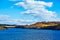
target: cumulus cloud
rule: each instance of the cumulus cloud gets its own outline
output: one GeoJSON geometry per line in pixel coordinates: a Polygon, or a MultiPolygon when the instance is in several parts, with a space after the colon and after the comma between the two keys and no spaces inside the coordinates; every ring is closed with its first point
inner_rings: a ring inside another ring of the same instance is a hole
{"type": "Polygon", "coordinates": [[[54,21],[58,19],[56,19],[57,15],[56,12],[50,11],[47,9],[45,8],[48,7],[52,7],[53,3],[54,2],[48,2],[40,1],[30,0],[26,0],[22,2],[18,2],[15,4],[13,4],[17,6],[21,6],[26,10],[20,13],[24,14],[28,14],[34,16],[38,17],[36,18],[41,18],[46,21],[54,21]]]}

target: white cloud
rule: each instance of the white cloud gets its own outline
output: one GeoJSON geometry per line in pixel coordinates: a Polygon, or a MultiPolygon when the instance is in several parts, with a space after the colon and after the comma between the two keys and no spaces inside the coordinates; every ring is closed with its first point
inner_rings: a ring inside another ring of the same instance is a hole
{"type": "Polygon", "coordinates": [[[48,21],[54,21],[58,19],[56,19],[57,15],[56,12],[50,11],[47,9],[45,8],[48,7],[52,7],[53,3],[54,2],[48,2],[40,1],[30,0],[26,0],[22,2],[19,2],[13,5],[21,6],[27,11],[20,12],[23,14],[27,14],[31,15],[36,16],[39,18],[41,17],[43,20],[48,21]]]}
{"type": "Polygon", "coordinates": [[[22,24],[23,25],[27,23],[29,24],[29,23],[37,21],[35,20],[24,19],[13,19],[7,15],[0,15],[0,23],[4,23],[4,22],[8,24],[12,23],[13,24],[17,24],[21,25],[22,24]]]}
{"type": "Polygon", "coordinates": [[[0,15],[0,21],[5,21],[11,23],[9,22],[13,22],[13,18],[12,20],[8,15],[0,15]]]}

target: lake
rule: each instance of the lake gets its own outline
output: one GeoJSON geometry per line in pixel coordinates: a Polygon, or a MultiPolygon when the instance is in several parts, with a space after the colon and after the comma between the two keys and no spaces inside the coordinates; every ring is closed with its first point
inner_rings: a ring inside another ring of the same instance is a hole
{"type": "Polygon", "coordinates": [[[10,28],[6,30],[0,30],[0,40],[60,40],[60,30],[43,30],[31,29],[27,29],[15,28],[10,28]]]}

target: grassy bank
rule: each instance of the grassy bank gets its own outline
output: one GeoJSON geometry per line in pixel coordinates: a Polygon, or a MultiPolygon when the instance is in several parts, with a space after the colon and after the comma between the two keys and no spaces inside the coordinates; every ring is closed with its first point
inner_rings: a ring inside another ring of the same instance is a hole
{"type": "Polygon", "coordinates": [[[0,30],[5,30],[6,28],[4,26],[0,26],[0,30]]]}

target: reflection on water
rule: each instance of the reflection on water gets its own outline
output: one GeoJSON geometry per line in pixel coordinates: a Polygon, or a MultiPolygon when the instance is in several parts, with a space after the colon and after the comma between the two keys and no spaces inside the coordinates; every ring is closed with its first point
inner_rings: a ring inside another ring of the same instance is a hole
{"type": "Polygon", "coordinates": [[[16,28],[18,29],[14,28],[15,29],[11,28],[10,29],[4,30],[0,30],[0,40],[60,40],[60,31],[52,30],[41,30],[29,29],[22,29],[16,28]]]}

